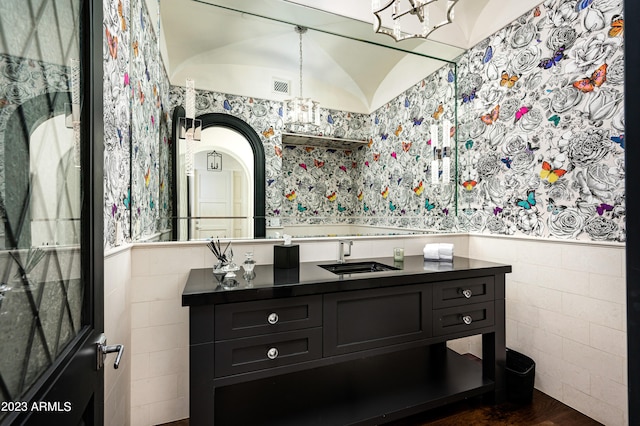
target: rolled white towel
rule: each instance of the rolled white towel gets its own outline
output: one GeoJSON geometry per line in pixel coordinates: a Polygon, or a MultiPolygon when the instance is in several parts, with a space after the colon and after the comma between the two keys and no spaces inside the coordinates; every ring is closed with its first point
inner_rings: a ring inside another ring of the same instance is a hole
{"type": "Polygon", "coordinates": [[[453,244],[445,243],[434,243],[432,244],[426,244],[423,250],[424,258],[426,260],[451,261],[453,260],[453,244]]]}
{"type": "Polygon", "coordinates": [[[452,257],[453,255],[453,244],[447,243],[442,243],[438,244],[438,249],[439,257],[452,257]]]}
{"type": "Polygon", "coordinates": [[[438,245],[436,244],[426,244],[423,250],[424,258],[426,260],[439,260],[439,254],[438,245]]]}

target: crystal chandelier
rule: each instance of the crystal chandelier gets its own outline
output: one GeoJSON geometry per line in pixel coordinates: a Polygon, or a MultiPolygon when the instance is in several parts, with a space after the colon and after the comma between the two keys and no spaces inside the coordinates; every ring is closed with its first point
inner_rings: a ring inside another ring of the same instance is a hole
{"type": "Polygon", "coordinates": [[[373,24],[375,32],[385,34],[391,37],[396,41],[404,40],[410,38],[427,38],[431,33],[440,28],[453,22],[454,16],[454,6],[460,0],[389,0],[381,2],[381,0],[372,0],[372,10],[374,14],[374,20],[373,24]],[[402,32],[401,18],[407,15],[413,15],[419,22],[423,31],[412,34],[402,32]],[[434,25],[432,23],[433,13],[431,5],[439,1],[446,1],[446,8],[444,14],[444,20],[434,25]],[[382,27],[383,18],[387,18],[391,19],[392,26],[388,27],[382,27]],[[381,16],[383,12],[391,7],[391,15],[381,16]],[[401,3],[406,3],[405,9],[401,11],[401,3]]]}
{"type": "Polygon", "coordinates": [[[292,99],[285,100],[283,107],[283,117],[285,128],[290,131],[297,132],[302,132],[317,131],[320,124],[320,118],[319,103],[309,98],[303,98],[303,58],[302,35],[307,32],[307,28],[296,25],[295,30],[299,35],[299,96],[292,99]]]}

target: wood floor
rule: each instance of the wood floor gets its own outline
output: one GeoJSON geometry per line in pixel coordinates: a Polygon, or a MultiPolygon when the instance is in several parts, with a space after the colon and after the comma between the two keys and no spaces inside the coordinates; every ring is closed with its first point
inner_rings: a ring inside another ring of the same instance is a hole
{"type": "MultiPolygon", "coordinates": [[[[487,405],[482,403],[480,399],[474,399],[454,404],[414,416],[395,423],[394,426],[491,426],[495,425],[500,426],[595,426],[601,424],[539,391],[534,390],[533,403],[524,406],[507,403],[496,405],[487,405]]],[[[188,418],[175,422],[167,423],[163,426],[189,426],[188,418]]]]}
{"type": "Polygon", "coordinates": [[[533,401],[530,405],[518,405],[507,403],[496,405],[487,405],[482,403],[481,399],[474,399],[454,404],[409,418],[395,424],[399,426],[487,426],[491,425],[546,426],[595,426],[601,424],[539,391],[534,390],[533,401]]]}

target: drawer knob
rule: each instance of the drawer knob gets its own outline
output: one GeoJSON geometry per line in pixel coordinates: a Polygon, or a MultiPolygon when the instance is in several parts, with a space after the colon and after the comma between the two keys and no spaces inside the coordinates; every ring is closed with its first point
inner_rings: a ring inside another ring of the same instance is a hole
{"type": "Polygon", "coordinates": [[[275,324],[278,322],[279,318],[277,314],[278,313],[272,313],[268,316],[268,320],[269,324],[275,324]]]}
{"type": "Polygon", "coordinates": [[[473,294],[471,290],[469,289],[465,289],[461,291],[461,292],[464,297],[468,299],[471,298],[472,294],[473,294]]]}
{"type": "Polygon", "coordinates": [[[471,324],[473,320],[471,316],[467,315],[466,315],[462,317],[463,322],[467,325],[471,324]]]}
{"type": "Polygon", "coordinates": [[[267,357],[272,360],[277,358],[279,353],[277,349],[278,348],[272,347],[274,348],[270,348],[267,352],[267,357]]]}

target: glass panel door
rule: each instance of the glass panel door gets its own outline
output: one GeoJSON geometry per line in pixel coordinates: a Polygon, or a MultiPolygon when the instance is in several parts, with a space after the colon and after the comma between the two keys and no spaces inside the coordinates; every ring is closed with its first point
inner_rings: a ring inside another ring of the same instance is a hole
{"type": "MultiPolygon", "coordinates": [[[[103,323],[94,315],[93,261],[86,224],[93,213],[86,192],[91,189],[90,144],[94,136],[89,129],[91,106],[89,91],[89,43],[93,40],[91,14],[97,1],[65,0],[1,0],[0,5],[0,219],[0,371],[0,422],[11,422],[21,412],[33,412],[32,402],[49,398],[44,390],[61,378],[83,348],[91,346],[96,324],[101,328],[103,323]],[[28,406],[14,406],[17,401],[28,406]]],[[[84,413],[93,391],[78,407],[69,395],[66,401],[56,401],[58,409],[84,413]]],[[[95,361],[78,379],[98,380],[103,376],[95,373],[95,361]]]]}

